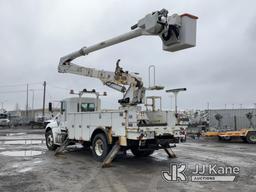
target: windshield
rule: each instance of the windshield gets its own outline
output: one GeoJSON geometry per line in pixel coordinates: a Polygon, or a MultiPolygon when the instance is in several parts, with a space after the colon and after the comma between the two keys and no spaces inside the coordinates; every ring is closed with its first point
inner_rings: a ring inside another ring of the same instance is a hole
{"type": "Polygon", "coordinates": [[[82,103],[81,106],[81,112],[95,111],[95,104],[93,103],[82,103]]]}

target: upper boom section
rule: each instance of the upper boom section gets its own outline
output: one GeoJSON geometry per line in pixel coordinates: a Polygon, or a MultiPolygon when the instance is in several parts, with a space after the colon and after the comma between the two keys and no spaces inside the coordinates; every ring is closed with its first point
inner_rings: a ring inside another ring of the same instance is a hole
{"type": "Polygon", "coordinates": [[[117,61],[117,66],[115,72],[111,72],[97,69],[80,66],[70,62],[81,56],[83,56],[95,51],[144,35],[160,36],[163,46],[163,50],[172,52],[195,46],[196,42],[196,21],[197,17],[187,14],[180,15],[174,14],[168,17],[168,11],[164,9],[160,10],[147,15],[131,27],[131,31],[110,39],[88,47],[83,47],[79,50],[65,56],[60,59],[58,70],[61,73],[69,73],[99,79],[106,85],[112,88],[123,92],[123,99],[119,100],[119,102],[122,106],[135,105],[143,103],[145,95],[145,89],[143,85],[142,79],[134,74],[131,74],[121,68],[117,61]]]}
{"type": "MultiPolygon", "coordinates": [[[[158,36],[161,38],[163,45],[163,50],[172,52],[196,46],[196,23],[197,17],[189,14],[185,14],[181,15],[175,14],[168,16],[168,12],[165,8],[160,11],[158,11],[148,14],[143,18],[139,20],[136,24],[131,27],[131,31],[105,41],[96,44],[88,47],[83,47],[79,50],[65,56],[60,59],[59,65],[66,65],[70,64],[70,62],[78,57],[86,55],[90,53],[122,42],[144,35],[151,35],[158,36]]],[[[60,67],[59,68],[59,72],[65,72],[60,67]]]]}

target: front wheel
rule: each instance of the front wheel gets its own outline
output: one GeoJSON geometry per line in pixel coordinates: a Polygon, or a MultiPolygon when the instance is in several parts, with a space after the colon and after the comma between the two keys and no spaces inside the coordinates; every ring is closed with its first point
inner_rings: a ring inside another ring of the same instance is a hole
{"type": "Polygon", "coordinates": [[[153,155],[154,150],[149,150],[151,149],[145,150],[140,150],[136,148],[132,148],[131,151],[132,152],[134,156],[139,157],[146,157],[151,155],[152,153],[153,155]]]}
{"type": "Polygon", "coordinates": [[[46,141],[46,145],[48,149],[52,151],[56,150],[58,146],[54,144],[53,135],[51,130],[47,131],[45,135],[46,141]]]}
{"type": "Polygon", "coordinates": [[[109,147],[106,136],[104,134],[100,133],[101,134],[97,134],[93,139],[92,146],[92,152],[93,156],[96,161],[103,161],[108,154],[110,149],[110,145],[109,147]]]}

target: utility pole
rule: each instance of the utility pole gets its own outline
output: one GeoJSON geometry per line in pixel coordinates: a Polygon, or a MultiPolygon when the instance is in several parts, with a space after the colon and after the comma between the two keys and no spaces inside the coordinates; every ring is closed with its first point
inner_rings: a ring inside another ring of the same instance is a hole
{"type": "Polygon", "coordinates": [[[32,115],[33,119],[35,119],[34,116],[34,89],[31,89],[32,93],[32,115]]]}
{"type": "Polygon", "coordinates": [[[45,102],[46,88],[46,81],[44,81],[43,85],[44,89],[43,94],[43,107],[42,116],[44,122],[45,116],[45,102]]]}
{"type": "Polygon", "coordinates": [[[0,111],[4,111],[4,102],[7,102],[7,100],[3,100],[5,101],[1,101],[1,110],[0,111]]]}
{"type": "Polygon", "coordinates": [[[28,90],[29,92],[28,87],[28,83],[27,85],[26,98],[26,118],[28,121],[28,90]]]}

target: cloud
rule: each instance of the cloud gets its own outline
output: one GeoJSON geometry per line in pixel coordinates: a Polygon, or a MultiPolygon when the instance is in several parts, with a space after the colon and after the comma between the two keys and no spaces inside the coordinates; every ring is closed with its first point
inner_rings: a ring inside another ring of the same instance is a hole
{"type": "MultiPolygon", "coordinates": [[[[139,72],[147,86],[148,76],[148,65],[156,65],[157,84],[163,84],[166,88],[187,87],[188,91],[179,95],[180,108],[205,108],[208,101],[212,107],[222,107],[226,104],[233,105],[242,103],[246,106],[251,106],[256,100],[254,86],[254,73],[256,69],[255,46],[255,21],[256,15],[254,8],[256,3],[252,1],[198,1],[194,0],[186,1],[173,1],[165,0],[160,2],[151,0],[131,1],[118,1],[114,0],[108,1],[55,1],[43,0],[35,1],[29,0],[17,1],[0,1],[0,20],[1,24],[0,41],[0,51],[1,65],[0,85],[40,82],[41,84],[31,85],[30,88],[42,89],[42,84],[45,79],[49,85],[47,89],[47,101],[60,99],[68,96],[68,89],[79,90],[83,88],[95,88],[100,91],[108,91],[111,96],[104,98],[103,105],[108,108],[118,106],[117,101],[120,94],[102,85],[100,81],[68,74],[58,74],[57,67],[60,57],[84,46],[88,46],[101,41],[123,33],[129,31],[130,27],[146,14],[155,10],[166,8],[172,13],[181,13],[188,12],[199,16],[197,34],[197,47],[174,53],[163,52],[161,48],[161,40],[157,37],[141,37],[91,54],[83,58],[77,59],[76,63],[86,66],[113,71],[115,67],[115,61],[120,58],[121,64],[126,70],[139,72]],[[55,87],[63,87],[67,89],[53,88],[55,87]]],[[[4,105],[12,110],[17,102],[24,108],[26,99],[24,93],[0,94],[0,100],[7,100],[4,105]]],[[[36,107],[42,107],[42,91],[36,91],[36,107]]],[[[170,106],[170,98],[163,92],[158,93],[163,96],[163,106],[167,108],[170,106]]],[[[2,92],[20,89],[25,90],[26,86],[19,87],[0,87],[2,92]]]]}

